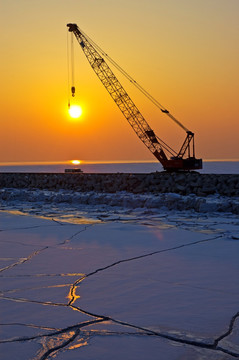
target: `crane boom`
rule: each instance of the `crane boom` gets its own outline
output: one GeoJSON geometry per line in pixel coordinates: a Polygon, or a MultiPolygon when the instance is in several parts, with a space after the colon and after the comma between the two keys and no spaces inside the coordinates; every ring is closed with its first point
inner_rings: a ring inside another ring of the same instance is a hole
{"type": "Polygon", "coordinates": [[[130,97],[105,61],[101,55],[89,41],[86,36],[82,33],[76,24],[67,24],[70,32],[73,32],[83,51],[92,68],[116,104],[131,126],[139,138],[164,167],[164,169],[170,171],[200,169],[202,166],[202,159],[195,159],[194,154],[194,144],[193,147],[193,156],[186,159],[182,159],[187,149],[190,152],[190,143],[194,135],[191,131],[187,131],[187,136],[178,154],[169,160],[165,153],[164,149],[168,150],[169,147],[157,137],[152,129],[130,97]]]}

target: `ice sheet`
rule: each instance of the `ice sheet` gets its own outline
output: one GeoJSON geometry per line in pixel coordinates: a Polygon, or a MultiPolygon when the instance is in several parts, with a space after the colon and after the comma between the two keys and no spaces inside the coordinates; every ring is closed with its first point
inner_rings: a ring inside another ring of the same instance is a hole
{"type": "Polygon", "coordinates": [[[0,354],[4,360],[19,358],[26,360],[55,359],[163,359],[231,359],[239,357],[238,339],[239,301],[238,277],[239,273],[239,221],[237,215],[231,213],[199,212],[184,210],[169,209],[113,207],[96,205],[77,206],[62,204],[48,204],[35,203],[30,208],[27,202],[21,205],[17,202],[2,206],[6,210],[0,211],[0,277],[1,283],[0,302],[1,322],[0,354]]]}

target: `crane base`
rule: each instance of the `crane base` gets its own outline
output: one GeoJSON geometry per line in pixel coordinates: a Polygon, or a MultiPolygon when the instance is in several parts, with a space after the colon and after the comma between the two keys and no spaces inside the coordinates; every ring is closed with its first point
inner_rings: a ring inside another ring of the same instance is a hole
{"type": "Polygon", "coordinates": [[[168,160],[164,161],[163,164],[164,169],[169,172],[181,171],[185,171],[196,170],[202,169],[202,159],[197,159],[193,157],[185,159],[179,158],[175,158],[168,160]]]}

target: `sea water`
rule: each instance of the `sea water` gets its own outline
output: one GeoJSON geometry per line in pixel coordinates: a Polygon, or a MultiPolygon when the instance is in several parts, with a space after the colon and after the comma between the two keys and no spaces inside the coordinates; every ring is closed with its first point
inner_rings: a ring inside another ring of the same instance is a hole
{"type": "MultiPolygon", "coordinates": [[[[103,163],[84,162],[78,166],[73,165],[69,162],[59,162],[53,163],[42,162],[40,163],[0,163],[0,172],[34,172],[59,173],[63,173],[65,169],[69,169],[80,168],[83,172],[88,173],[149,173],[159,171],[159,172],[163,171],[162,165],[158,162],[111,162],[103,163]]],[[[203,173],[224,174],[239,174],[239,161],[221,161],[211,161],[207,160],[203,162],[203,169],[197,172],[203,173]]]]}

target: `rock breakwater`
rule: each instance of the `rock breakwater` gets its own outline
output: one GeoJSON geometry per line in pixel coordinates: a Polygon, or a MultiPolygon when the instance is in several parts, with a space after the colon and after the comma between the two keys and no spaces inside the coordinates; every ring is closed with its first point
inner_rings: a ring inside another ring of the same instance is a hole
{"type": "Polygon", "coordinates": [[[149,193],[176,193],[182,195],[194,194],[198,196],[204,196],[216,194],[224,196],[239,196],[239,174],[215,174],[185,173],[174,173],[154,172],[156,173],[144,174],[112,173],[113,174],[93,173],[84,173],[80,174],[74,173],[0,173],[0,188],[13,188],[24,189],[59,190],[63,189],[68,190],[73,190],[79,192],[87,192],[92,191],[106,193],[115,193],[119,191],[124,191],[136,194],[149,193]]]}

